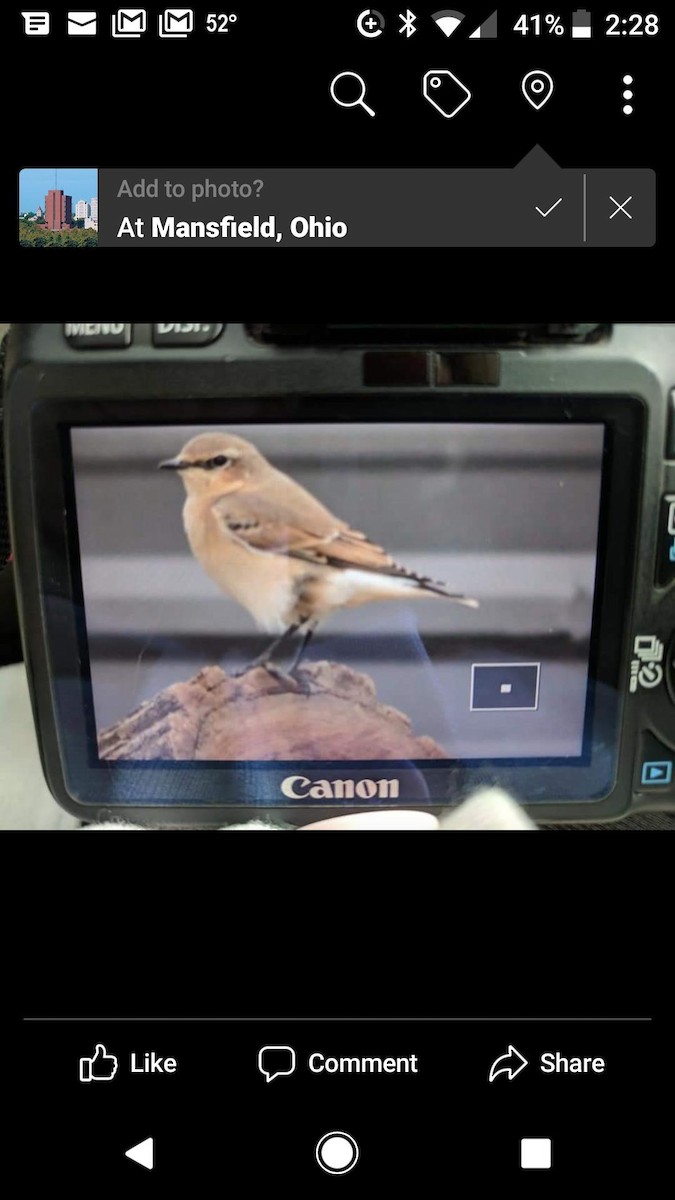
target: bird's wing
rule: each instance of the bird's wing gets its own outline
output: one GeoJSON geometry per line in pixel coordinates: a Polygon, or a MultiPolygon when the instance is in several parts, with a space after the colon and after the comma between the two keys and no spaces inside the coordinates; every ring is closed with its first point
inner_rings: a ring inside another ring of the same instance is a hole
{"type": "Polygon", "coordinates": [[[278,502],[260,491],[252,493],[236,493],[220,497],[213,506],[214,514],[226,532],[242,544],[255,551],[282,554],[322,565],[380,571],[390,574],[409,575],[381,547],[370,541],[364,533],[351,529],[300,488],[297,504],[278,502]]]}
{"type": "Polygon", "coordinates": [[[307,491],[281,472],[274,472],[274,487],[261,488],[248,492],[241,491],[220,497],[212,506],[212,511],[226,534],[254,552],[276,554],[318,565],[346,570],[355,569],[405,579],[422,589],[440,594],[475,608],[478,603],[459,594],[449,592],[445,584],[436,582],[400,565],[380,546],[369,540],[365,533],[355,530],[337,518],[307,491]]]}

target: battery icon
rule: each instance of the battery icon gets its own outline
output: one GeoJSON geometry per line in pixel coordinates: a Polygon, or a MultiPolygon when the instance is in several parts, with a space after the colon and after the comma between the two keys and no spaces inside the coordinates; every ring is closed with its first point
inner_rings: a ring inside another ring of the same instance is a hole
{"type": "Polygon", "coordinates": [[[572,16],[572,39],[590,39],[592,35],[591,13],[586,9],[575,10],[572,16]]]}

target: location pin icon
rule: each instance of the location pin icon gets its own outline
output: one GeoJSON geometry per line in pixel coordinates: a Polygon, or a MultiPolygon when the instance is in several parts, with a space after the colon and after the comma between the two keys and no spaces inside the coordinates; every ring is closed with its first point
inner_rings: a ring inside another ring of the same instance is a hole
{"type": "Polygon", "coordinates": [[[554,80],[547,72],[540,70],[534,70],[525,75],[521,85],[524,96],[534,109],[540,110],[550,98],[554,90],[554,80]]]}

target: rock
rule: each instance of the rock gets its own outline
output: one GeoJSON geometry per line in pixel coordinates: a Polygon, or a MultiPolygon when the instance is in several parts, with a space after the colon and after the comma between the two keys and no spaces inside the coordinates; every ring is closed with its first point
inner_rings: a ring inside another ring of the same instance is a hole
{"type": "Polygon", "coordinates": [[[301,667],[297,679],[273,675],[261,666],[232,677],[215,665],[201,669],[192,679],[171,685],[99,735],[99,752],[102,760],[284,760],[288,761],[382,759],[435,759],[448,757],[442,747],[428,736],[416,737],[408,717],[391,706],[380,704],[371,678],[339,663],[320,661],[301,667]]]}

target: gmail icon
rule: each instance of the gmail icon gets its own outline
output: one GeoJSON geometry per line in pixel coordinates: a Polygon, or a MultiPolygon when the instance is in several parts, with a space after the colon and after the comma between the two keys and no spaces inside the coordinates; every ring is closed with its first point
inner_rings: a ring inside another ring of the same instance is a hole
{"type": "Polygon", "coordinates": [[[67,31],[69,36],[95,36],[97,32],[97,13],[94,11],[69,11],[67,17],[67,31]]]}
{"type": "Polygon", "coordinates": [[[138,38],[147,31],[147,11],[133,8],[122,8],[112,15],[112,38],[138,38]]]}
{"type": "Polygon", "coordinates": [[[167,9],[159,16],[158,29],[160,38],[185,38],[194,31],[194,15],[193,10],[183,9],[167,9]]]}

